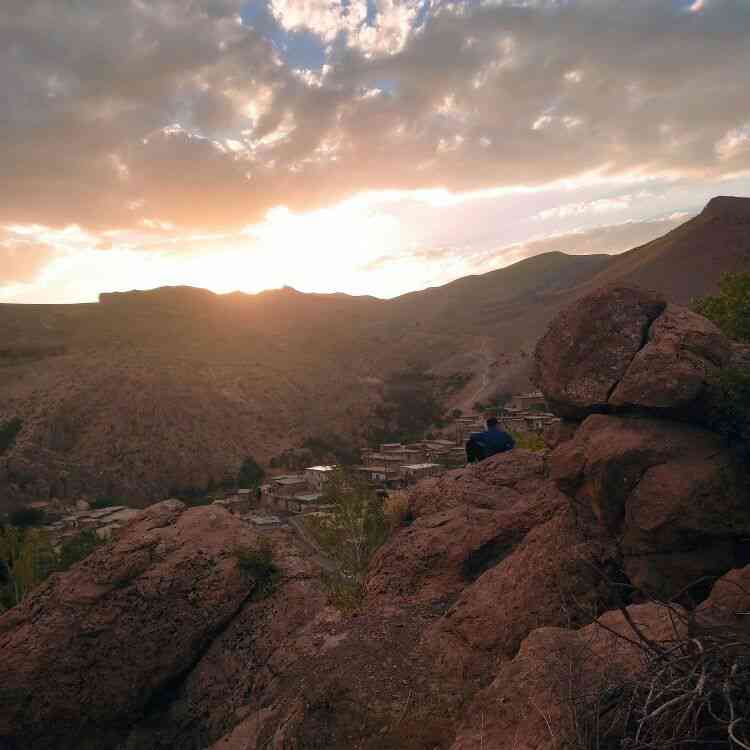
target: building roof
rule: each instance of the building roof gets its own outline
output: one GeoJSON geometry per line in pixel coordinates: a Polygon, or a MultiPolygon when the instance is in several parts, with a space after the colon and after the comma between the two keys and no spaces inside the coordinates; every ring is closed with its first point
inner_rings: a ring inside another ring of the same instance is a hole
{"type": "Polygon", "coordinates": [[[303,502],[314,502],[322,497],[322,493],[303,493],[294,495],[293,499],[303,502]]]}
{"type": "Polygon", "coordinates": [[[319,466],[314,466],[306,468],[305,471],[326,472],[330,472],[336,470],[337,466],[325,466],[321,465],[319,466]]]}
{"type": "Polygon", "coordinates": [[[306,483],[306,479],[300,475],[295,476],[286,476],[274,478],[273,482],[278,485],[287,486],[291,485],[298,484],[306,483]]]}
{"type": "Polygon", "coordinates": [[[419,464],[406,465],[401,468],[412,470],[421,470],[431,468],[442,468],[441,464],[431,463],[421,463],[419,464]]]}

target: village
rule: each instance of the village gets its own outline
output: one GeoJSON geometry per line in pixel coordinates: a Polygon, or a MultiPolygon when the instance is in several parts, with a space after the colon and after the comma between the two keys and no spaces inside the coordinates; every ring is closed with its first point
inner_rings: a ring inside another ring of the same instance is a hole
{"type": "MultiPolygon", "coordinates": [[[[485,430],[484,416],[458,416],[440,437],[407,443],[385,443],[362,451],[360,464],[348,468],[383,498],[389,492],[406,490],[417,482],[466,465],[465,444],[471,434],[485,430]]],[[[244,518],[258,528],[283,526],[294,516],[328,511],[324,494],[327,483],[340,467],[333,465],[315,465],[295,473],[280,474],[269,478],[259,487],[230,490],[213,497],[208,501],[244,518]]],[[[42,527],[56,545],[87,529],[91,529],[102,539],[108,539],[141,511],[121,505],[94,507],[84,500],[79,500],[74,507],[58,508],[54,501],[31,504],[47,513],[51,522],[42,527]]],[[[540,435],[559,419],[548,411],[541,392],[518,394],[496,413],[504,428],[517,436],[540,435]]]]}
{"type": "MultiPolygon", "coordinates": [[[[484,419],[475,416],[457,417],[444,437],[408,443],[387,443],[362,451],[362,464],[351,467],[351,471],[383,497],[389,492],[405,490],[419,481],[466,465],[465,444],[470,435],[485,430],[484,419]]],[[[245,516],[258,527],[280,525],[291,515],[326,512],[325,487],[339,467],[332,465],[309,466],[298,473],[275,475],[255,490],[240,489],[214,502],[233,512],[245,516]]],[[[560,419],[548,412],[542,393],[532,392],[516,396],[497,413],[505,429],[516,435],[540,435],[560,419]]]]}

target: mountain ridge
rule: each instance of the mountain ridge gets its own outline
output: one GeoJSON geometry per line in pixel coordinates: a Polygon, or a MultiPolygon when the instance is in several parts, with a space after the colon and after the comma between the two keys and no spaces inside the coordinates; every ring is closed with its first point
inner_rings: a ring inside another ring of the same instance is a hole
{"type": "Polygon", "coordinates": [[[100,303],[73,305],[2,305],[0,313],[0,422],[17,417],[25,423],[14,447],[0,457],[0,507],[48,497],[113,495],[138,504],[161,498],[178,486],[199,487],[233,474],[247,455],[266,461],[309,438],[332,433],[362,444],[371,413],[383,397],[383,380],[410,365],[439,376],[475,376],[445,404],[449,408],[470,408],[474,398],[489,398],[495,390],[528,388],[529,352],[559,310],[595,288],[609,284],[632,284],[659,289],[670,301],[685,304],[693,297],[715,291],[721,272],[740,270],[750,261],[750,198],[712,199],[703,212],[665,236],[618,256],[545,253],[501,269],[386,300],[337,294],[308,294],[287,288],[250,295],[235,292],[222,295],[188,286],[103,294],[100,303]]]}

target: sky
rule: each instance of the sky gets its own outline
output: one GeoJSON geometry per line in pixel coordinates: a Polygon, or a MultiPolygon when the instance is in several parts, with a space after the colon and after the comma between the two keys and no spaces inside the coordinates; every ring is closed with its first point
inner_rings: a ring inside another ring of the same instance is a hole
{"type": "Polygon", "coordinates": [[[750,195],[750,2],[746,0],[3,0],[0,4],[0,302],[89,302],[101,292],[187,283],[225,293],[291,286],[304,291],[392,296],[508,265],[541,252],[617,253],[651,240],[696,214],[713,195],[750,195]]]}

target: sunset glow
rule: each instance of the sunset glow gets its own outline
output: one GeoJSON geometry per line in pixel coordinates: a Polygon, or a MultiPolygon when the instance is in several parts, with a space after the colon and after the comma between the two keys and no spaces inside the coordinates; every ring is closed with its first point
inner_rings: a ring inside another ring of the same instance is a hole
{"type": "Polygon", "coordinates": [[[659,235],[696,212],[713,194],[750,194],[750,142],[745,73],[750,67],[750,5],[722,0],[668,0],[648,4],[648,24],[638,2],[571,0],[527,3],[424,0],[244,0],[159,0],[153,3],[80,2],[71,7],[51,0],[11,0],[0,8],[0,26],[6,38],[20,40],[0,51],[0,83],[10,116],[0,120],[0,301],[49,302],[93,301],[101,291],[179,284],[252,292],[288,285],[304,290],[390,296],[498,267],[545,250],[616,253],[659,235]]]}

